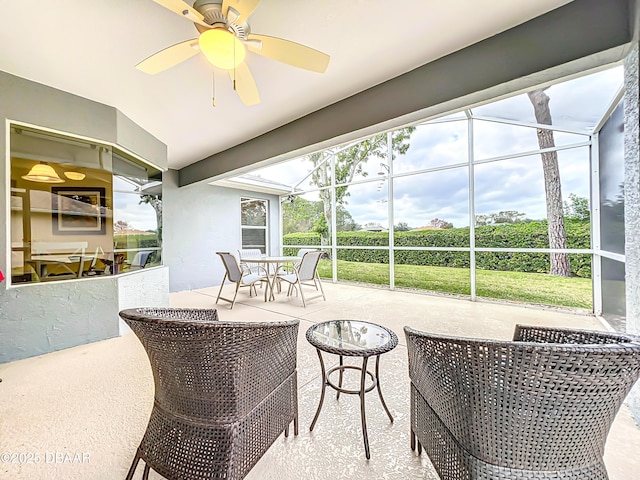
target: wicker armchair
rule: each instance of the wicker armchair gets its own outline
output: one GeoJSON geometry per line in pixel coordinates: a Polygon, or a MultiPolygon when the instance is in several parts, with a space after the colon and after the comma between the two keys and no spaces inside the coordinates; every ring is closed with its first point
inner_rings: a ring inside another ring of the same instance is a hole
{"type": "Polygon", "coordinates": [[[294,434],[298,434],[298,415],[296,355],[298,320],[264,323],[218,322],[216,309],[141,308],[120,311],[120,315],[137,335],[148,354],[155,383],[155,399],[149,422],[126,479],[132,478],[140,459],[146,462],[143,476],[146,480],[150,468],[168,479],[242,479],[283,431],[287,437],[290,422],[294,421],[294,434]]]}
{"type": "Polygon", "coordinates": [[[411,447],[420,453],[423,446],[441,479],[560,479],[591,480],[608,478],[603,459],[604,446],[611,424],[625,397],[640,374],[640,339],[634,336],[601,332],[539,327],[517,326],[513,342],[457,338],[429,334],[405,327],[409,359],[409,373],[411,381],[411,447]]]}

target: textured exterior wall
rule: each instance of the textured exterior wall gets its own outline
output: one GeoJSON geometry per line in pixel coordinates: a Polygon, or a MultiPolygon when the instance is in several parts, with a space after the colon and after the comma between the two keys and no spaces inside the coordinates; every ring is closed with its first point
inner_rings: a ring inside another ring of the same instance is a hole
{"type": "Polygon", "coordinates": [[[178,172],[171,170],[163,175],[163,262],[170,267],[170,292],[180,291],[219,285],[224,275],[224,269],[216,251],[228,251],[234,253],[241,247],[240,202],[241,197],[259,198],[269,200],[270,254],[278,255],[279,235],[279,200],[277,196],[209,185],[204,183],[178,188],[178,172]]]}
{"type": "MultiPolygon", "coordinates": [[[[9,281],[0,282],[0,363],[21,359],[116,336],[119,332],[119,312],[118,278],[105,277],[25,285],[7,288],[9,281]]],[[[10,160],[7,156],[6,133],[8,119],[113,143],[139,154],[153,154],[153,163],[166,167],[166,147],[148,134],[142,135],[139,128],[115,109],[62,91],[2,72],[0,72],[0,202],[0,225],[5,229],[0,235],[0,269],[10,278],[9,250],[8,185],[7,175],[10,160]]],[[[138,298],[145,298],[148,282],[132,283],[128,293],[137,292],[138,298]]],[[[164,288],[168,295],[168,280],[161,286],[155,285],[152,290],[164,288]]]]}
{"type": "MultiPolygon", "coordinates": [[[[141,270],[127,274],[121,275],[117,277],[118,295],[118,307],[119,311],[127,308],[148,307],[169,307],[169,270],[167,266],[141,270]]],[[[122,334],[131,330],[121,318],[119,324],[119,333],[122,334]]]]}
{"type": "MultiPolygon", "coordinates": [[[[626,319],[628,332],[640,335],[640,137],[639,124],[640,120],[639,109],[639,54],[638,41],[634,46],[625,60],[625,100],[625,183],[624,187],[625,201],[625,241],[626,285],[626,319]]],[[[627,400],[636,420],[640,425],[640,385],[637,384],[627,400]]]]}
{"type": "Polygon", "coordinates": [[[87,280],[76,280],[45,284],[36,284],[0,290],[0,363],[38,355],[82,344],[113,337],[118,335],[116,288],[116,280],[112,276],[87,280]]]}
{"type": "Polygon", "coordinates": [[[167,147],[157,139],[140,127],[119,111],[116,109],[116,136],[118,145],[120,145],[163,170],[168,169],[167,152],[167,147]]]}

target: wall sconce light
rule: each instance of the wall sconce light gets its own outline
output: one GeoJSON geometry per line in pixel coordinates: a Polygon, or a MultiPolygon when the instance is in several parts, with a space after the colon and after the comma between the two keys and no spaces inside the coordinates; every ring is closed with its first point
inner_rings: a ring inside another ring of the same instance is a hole
{"type": "Polygon", "coordinates": [[[43,162],[35,165],[31,168],[28,174],[21,177],[22,178],[29,181],[44,183],[64,183],[64,180],[60,178],[54,169],[49,165],[43,162]]]}

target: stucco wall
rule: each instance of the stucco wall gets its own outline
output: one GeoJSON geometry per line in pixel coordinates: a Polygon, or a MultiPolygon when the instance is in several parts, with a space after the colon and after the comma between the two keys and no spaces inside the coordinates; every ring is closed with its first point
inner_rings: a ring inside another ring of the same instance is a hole
{"type": "Polygon", "coordinates": [[[42,354],[82,344],[113,337],[118,335],[118,312],[116,279],[106,277],[87,281],[79,280],[64,281],[56,283],[26,285],[7,290],[2,288],[0,292],[0,363],[42,354]]]}
{"type": "MultiPolygon", "coordinates": [[[[0,363],[16,360],[115,336],[119,333],[119,309],[118,278],[104,277],[8,287],[8,281],[0,283],[0,363]]],[[[167,168],[166,146],[147,133],[141,133],[140,128],[115,109],[71,94],[2,72],[0,72],[0,119],[2,127],[0,138],[0,223],[5,229],[0,236],[0,269],[10,278],[10,250],[8,245],[10,220],[7,202],[9,198],[8,185],[9,161],[6,142],[7,120],[20,122],[116,144],[151,161],[161,168],[167,168]]],[[[140,297],[145,297],[145,283],[133,283],[140,297]]],[[[153,287],[168,291],[168,282],[165,278],[164,283],[153,287]]]]}
{"type": "Polygon", "coordinates": [[[224,269],[216,251],[228,251],[234,253],[241,247],[240,206],[241,197],[259,198],[269,200],[270,254],[278,255],[279,201],[277,196],[203,184],[199,184],[178,188],[178,176],[176,171],[170,170],[163,176],[163,198],[164,202],[163,221],[163,253],[164,263],[170,267],[170,292],[181,291],[219,285],[224,275],[224,269]]]}
{"type": "MultiPolygon", "coordinates": [[[[142,307],[156,307],[169,306],[169,293],[168,289],[169,281],[169,270],[167,266],[141,270],[127,274],[121,275],[117,277],[118,300],[118,306],[119,310],[142,307]]],[[[119,321],[119,333],[122,334],[131,330],[121,318],[119,321]]]]}
{"type": "MultiPolygon", "coordinates": [[[[625,105],[624,109],[625,117],[625,183],[624,187],[625,203],[625,256],[626,278],[626,313],[627,331],[636,334],[640,334],[640,137],[639,124],[640,120],[639,109],[639,54],[638,41],[625,60],[625,105]]],[[[628,398],[628,402],[636,420],[640,425],[640,384],[636,386],[628,398]]]]}

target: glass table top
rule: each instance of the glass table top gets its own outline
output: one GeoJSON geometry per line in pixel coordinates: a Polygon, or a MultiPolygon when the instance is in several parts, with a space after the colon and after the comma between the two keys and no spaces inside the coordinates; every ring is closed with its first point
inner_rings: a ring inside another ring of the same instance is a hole
{"type": "Polygon", "coordinates": [[[398,341],[396,334],[387,328],[368,322],[357,320],[334,320],[317,324],[309,328],[306,335],[307,339],[312,345],[321,350],[342,355],[365,356],[382,353],[394,349],[398,341]]]}

